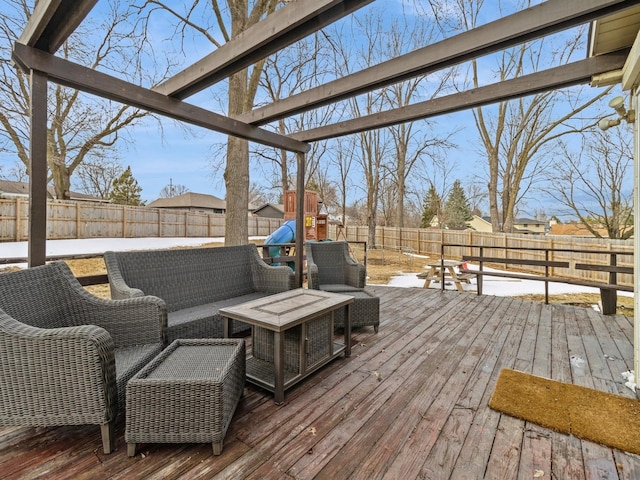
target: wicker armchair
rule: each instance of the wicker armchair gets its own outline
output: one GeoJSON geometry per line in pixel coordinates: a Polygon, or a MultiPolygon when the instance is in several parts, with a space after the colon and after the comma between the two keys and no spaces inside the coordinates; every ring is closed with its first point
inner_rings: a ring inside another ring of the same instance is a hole
{"type": "Polygon", "coordinates": [[[331,242],[306,242],[305,247],[307,263],[307,270],[308,288],[322,290],[337,293],[362,290],[365,286],[366,271],[364,265],[357,263],[349,254],[347,242],[329,241],[331,242]]]}
{"type": "Polygon", "coordinates": [[[158,298],[149,296],[128,300],[107,300],[92,295],[82,287],[64,262],[55,262],[50,264],[19,271],[0,274],[0,426],[46,426],[92,424],[100,424],[104,453],[111,453],[114,447],[114,426],[119,404],[124,410],[126,382],[161,351],[165,343],[167,314],[164,302],[158,298]]]}

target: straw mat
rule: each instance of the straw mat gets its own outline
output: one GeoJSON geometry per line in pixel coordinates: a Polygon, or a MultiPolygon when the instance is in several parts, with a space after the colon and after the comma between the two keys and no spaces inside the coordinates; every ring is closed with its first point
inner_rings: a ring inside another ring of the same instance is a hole
{"type": "Polygon", "coordinates": [[[509,369],[502,369],[489,405],[493,409],[517,418],[538,424],[556,431],[636,454],[640,454],[640,400],[625,397],[548,379],[509,369]]]}

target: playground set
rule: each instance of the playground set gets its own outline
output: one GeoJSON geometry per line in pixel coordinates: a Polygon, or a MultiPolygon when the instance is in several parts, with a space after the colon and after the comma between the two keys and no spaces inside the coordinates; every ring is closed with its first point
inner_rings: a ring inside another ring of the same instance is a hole
{"type": "MultiPolygon", "coordinates": [[[[269,236],[265,240],[264,245],[268,247],[268,254],[270,258],[283,257],[291,257],[293,253],[296,231],[296,191],[292,190],[288,190],[284,192],[284,216],[285,222],[269,236]]],[[[322,241],[327,239],[327,215],[318,213],[321,202],[317,192],[311,191],[304,191],[304,218],[305,224],[303,241],[322,241]]]]}

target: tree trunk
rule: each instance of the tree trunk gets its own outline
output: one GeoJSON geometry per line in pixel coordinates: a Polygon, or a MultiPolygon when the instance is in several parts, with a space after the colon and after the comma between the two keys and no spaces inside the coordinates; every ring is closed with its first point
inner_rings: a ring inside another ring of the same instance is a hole
{"type": "MultiPolygon", "coordinates": [[[[224,176],[226,191],[225,242],[227,246],[248,244],[248,202],[249,180],[249,150],[247,141],[235,137],[229,136],[227,143],[227,159],[224,176]]],[[[233,116],[243,112],[245,103],[247,88],[247,70],[242,70],[229,78],[229,115],[233,116]]]]}
{"type": "Polygon", "coordinates": [[[489,205],[492,228],[492,232],[501,232],[501,227],[498,197],[498,155],[496,151],[489,153],[489,161],[490,171],[488,187],[489,197],[489,205]]]}
{"type": "MultiPolygon", "coordinates": [[[[396,224],[397,227],[402,228],[405,226],[404,215],[404,202],[406,191],[406,166],[407,146],[405,142],[403,142],[396,148],[397,154],[397,193],[396,224]]],[[[403,128],[403,134],[405,129],[403,128]]]]}

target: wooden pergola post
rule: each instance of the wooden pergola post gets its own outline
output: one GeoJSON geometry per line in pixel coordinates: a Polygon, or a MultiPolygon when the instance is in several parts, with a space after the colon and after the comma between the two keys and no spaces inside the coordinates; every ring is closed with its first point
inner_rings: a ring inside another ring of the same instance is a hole
{"type": "Polygon", "coordinates": [[[296,154],[297,164],[296,199],[296,221],[295,244],[295,281],[297,287],[302,287],[303,281],[303,251],[305,228],[304,229],[305,213],[304,209],[305,205],[305,168],[306,154],[299,152],[296,154]]]}
{"type": "MultiPolygon", "coordinates": [[[[633,365],[636,384],[640,375],[640,269],[640,235],[636,231],[633,236],[634,240],[634,336],[634,363],[633,365]]],[[[636,112],[633,131],[634,141],[633,149],[634,157],[634,191],[633,195],[634,215],[634,229],[640,224],[640,117],[638,114],[638,108],[640,105],[640,90],[634,88],[631,92],[632,107],[636,112]]]]}
{"type": "Polygon", "coordinates": [[[28,254],[28,266],[31,267],[46,264],[47,192],[47,97],[48,84],[47,75],[31,69],[30,76],[31,101],[30,106],[30,120],[31,126],[30,130],[29,201],[29,231],[28,254]]]}

